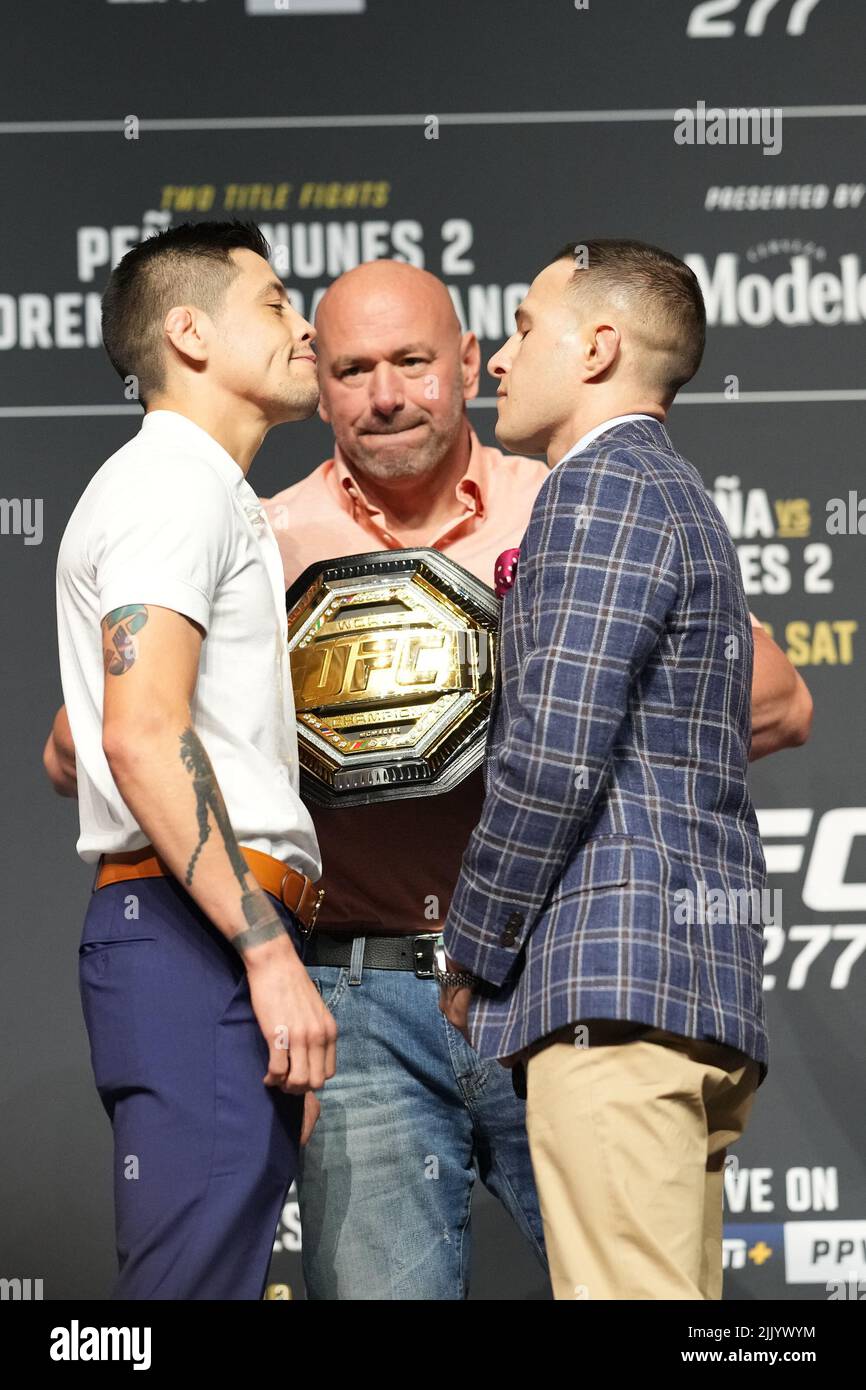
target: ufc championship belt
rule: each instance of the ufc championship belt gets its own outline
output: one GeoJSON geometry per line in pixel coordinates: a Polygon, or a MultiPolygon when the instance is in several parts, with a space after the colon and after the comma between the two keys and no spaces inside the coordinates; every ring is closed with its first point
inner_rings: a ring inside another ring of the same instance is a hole
{"type": "Polygon", "coordinates": [[[306,569],[287,593],[288,641],[295,700],[302,792],[310,802],[324,806],[347,806],[440,793],[452,789],[482,762],[494,679],[500,603],[493,590],[441,552],[424,548],[381,551],[315,563],[306,569]]]}

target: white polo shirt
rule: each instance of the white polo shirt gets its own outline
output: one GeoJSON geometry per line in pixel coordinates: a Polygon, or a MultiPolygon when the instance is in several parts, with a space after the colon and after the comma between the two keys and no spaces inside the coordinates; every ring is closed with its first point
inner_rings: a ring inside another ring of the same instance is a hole
{"type": "Polygon", "coordinates": [[[108,612],[127,604],[159,605],[187,615],[205,630],[192,709],[193,725],[211,759],[237,841],[289,863],[315,880],[321,876],[321,863],[314,825],[298,793],[298,753],[287,637],[284,578],[279,548],[270,523],[240,466],[204,429],[176,411],[156,410],[145,414],[139,433],[104,463],[84,490],[65,529],[58,556],[56,589],[61,681],[76,752],[80,825],[77,852],[86,863],[95,862],[101,853],[133,850],[149,843],[117,789],[102,748],[104,672],[100,621],[108,612]]]}

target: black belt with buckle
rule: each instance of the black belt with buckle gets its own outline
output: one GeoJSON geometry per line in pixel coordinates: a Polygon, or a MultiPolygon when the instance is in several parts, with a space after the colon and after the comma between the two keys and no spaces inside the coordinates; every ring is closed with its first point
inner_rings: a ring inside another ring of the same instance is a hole
{"type": "MultiPolygon", "coordinates": [[[[433,953],[435,945],[442,940],[441,933],[426,933],[413,935],[368,935],[364,937],[364,949],[363,968],[412,971],[420,978],[434,978],[433,953]]],[[[304,965],[335,966],[350,966],[354,937],[348,932],[337,935],[316,931],[308,939],[304,957],[304,965]]]]}

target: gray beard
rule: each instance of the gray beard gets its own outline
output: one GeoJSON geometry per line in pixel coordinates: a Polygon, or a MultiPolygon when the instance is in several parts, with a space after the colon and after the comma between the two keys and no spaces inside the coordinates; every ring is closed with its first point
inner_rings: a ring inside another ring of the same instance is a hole
{"type": "Polygon", "coordinates": [[[437,437],[431,439],[423,449],[413,448],[406,448],[385,458],[370,451],[360,449],[354,461],[356,467],[378,481],[386,481],[408,477],[420,478],[434,471],[447,449],[444,441],[437,437]]]}
{"type": "Polygon", "coordinates": [[[452,403],[455,418],[449,426],[430,436],[424,446],[412,448],[408,446],[392,454],[386,459],[359,444],[352,460],[354,465],[377,481],[387,481],[406,477],[421,478],[434,472],[447,453],[455,436],[455,430],[458,417],[462,423],[464,412],[464,403],[462,383],[459,377],[455,380],[452,403]]]}

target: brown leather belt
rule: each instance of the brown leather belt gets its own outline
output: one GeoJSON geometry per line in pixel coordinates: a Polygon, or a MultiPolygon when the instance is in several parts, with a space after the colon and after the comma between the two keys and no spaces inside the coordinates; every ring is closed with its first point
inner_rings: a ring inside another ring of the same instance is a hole
{"type": "MultiPolygon", "coordinates": [[[[314,882],[292,867],[263,852],[241,845],[239,848],[251,872],[261,888],[275,897],[297,916],[309,935],[313,930],[324,895],[324,890],[316,888],[314,882]]],[[[138,850],[105,854],[100,857],[94,888],[98,889],[107,884],[132,879],[159,876],[172,876],[172,871],[156,853],[152,844],[138,850]]]]}

